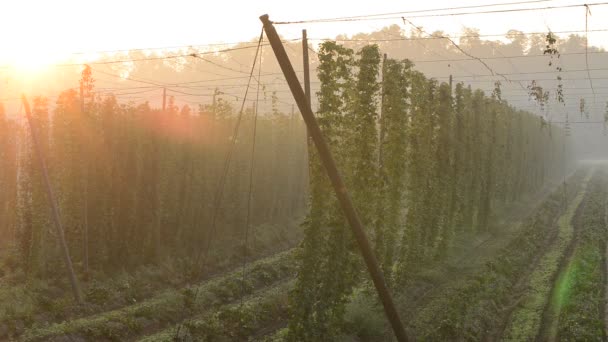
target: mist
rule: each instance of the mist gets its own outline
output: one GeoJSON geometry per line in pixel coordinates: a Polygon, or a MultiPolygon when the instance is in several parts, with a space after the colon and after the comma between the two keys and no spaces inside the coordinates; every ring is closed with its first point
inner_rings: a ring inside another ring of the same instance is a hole
{"type": "MultiPolygon", "coordinates": [[[[260,35],[222,10],[205,9],[250,39],[231,43],[211,43],[211,36],[229,37],[234,33],[206,32],[201,44],[167,44],[166,34],[150,35],[124,49],[89,51],[94,42],[79,43],[80,30],[68,39],[39,45],[58,49],[44,59],[30,53],[0,66],[0,341],[78,341],[123,340],[154,341],[506,341],[605,340],[608,329],[608,269],[604,263],[608,250],[608,53],[601,29],[587,24],[605,21],[604,4],[579,4],[563,0],[535,0],[500,4],[451,4],[445,8],[412,8],[399,12],[341,14],[328,4],[314,11],[292,9],[261,17],[260,35]],[[586,23],[584,30],[570,22],[555,28],[556,17],[545,16],[552,11],[574,13],[586,23]],[[485,29],[505,26],[491,21],[495,14],[511,15],[513,28],[502,33],[485,29]],[[446,29],[432,30],[413,22],[446,29]]],[[[114,19],[125,35],[116,46],[146,28],[134,19],[128,29],[122,19],[146,15],[146,7],[128,5],[114,19]]],[[[147,24],[160,12],[150,4],[147,24]]],[[[173,32],[169,19],[154,24],[173,32]]],[[[32,27],[43,31],[43,24],[31,22],[32,27]]],[[[175,42],[194,36],[190,31],[175,42]]],[[[268,4],[245,4],[257,9],[268,4]]],[[[87,16],[73,19],[83,25],[87,16]]]]}

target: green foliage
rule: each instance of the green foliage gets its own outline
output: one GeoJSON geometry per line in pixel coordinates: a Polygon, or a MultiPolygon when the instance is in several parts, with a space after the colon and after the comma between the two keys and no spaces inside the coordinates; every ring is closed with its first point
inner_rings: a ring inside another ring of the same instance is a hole
{"type": "Polygon", "coordinates": [[[399,229],[403,223],[403,218],[400,212],[404,205],[406,182],[406,163],[404,159],[407,149],[408,102],[405,94],[409,92],[411,64],[408,60],[398,61],[386,58],[383,64],[383,75],[381,113],[379,120],[380,130],[378,166],[379,180],[375,236],[375,248],[387,279],[391,280],[393,267],[397,254],[399,229]]]}
{"type": "Polygon", "coordinates": [[[528,86],[527,86],[529,98],[535,101],[539,106],[542,112],[545,108],[548,103],[549,99],[549,91],[545,91],[536,81],[537,80],[532,80],[528,86]]]}
{"type": "MultiPolygon", "coordinates": [[[[214,247],[206,261],[207,270],[226,260],[241,259],[243,252],[232,248],[243,239],[244,215],[233,215],[244,211],[247,200],[241,195],[249,186],[249,153],[253,122],[245,116],[239,135],[233,138],[236,119],[234,109],[218,90],[211,105],[202,106],[197,114],[188,107],[179,109],[170,97],[164,112],[147,104],[119,104],[114,95],[95,96],[91,69],[84,67],[81,80],[82,94],[70,89],[60,94],[51,113],[47,99],[37,98],[33,104],[33,116],[59,205],[66,238],[76,269],[93,270],[115,271],[135,268],[149,263],[160,264],[168,258],[196,259],[202,245],[211,240],[214,247]],[[219,206],[217,224],[212,233],[211,222],[226,154],[232,141],[237,142],[225,184],[225,195],[219,206]]],[[[268,227],[255,236],[257,244],[248,246],[250,256],[267,253],[268,243],[285,248],[293,245],[289,235],[270,235],[303,215],[305,202],[305,183],[302,174],[306,164],[304,129],[301,121],[283,114],[274,105],[273,116],[261,115],[258,121],[256,164],[253,181],[257,186],[250,225],[268,227]]],[[[0,184],[2,205],[0,209],[0,231],[9,231],[18,248],[26,272],[31,275],[60,276],[56,272],[61,256],[56,247],[56,237],[49,229],[48,203],[42,187],[42,178],[35,161],[29,130],[8,119],[0,112],[0,148],[2,173],[0,184]],[[3,132],[13,130],[9,136],[3,132]]],[[[199,274],[202,265],[192,265],[199,274]]]]}
{"type": "Polygon", "coordinates": [[[5,112],[3,104],[0,101],[0,171],[0,203],[0,234],[5,241],[15,239],[17,224],[17,215],[16,211],[18,199],[17,175],[18,165],[18,139],[21,134],[19,127],[16,123],[8,119],[5,112]]]}
{"type": "Polygon", "coordinates": [[[360,339],[365,341],[381,339],[384,334],[386,327],[384,313],[381,304],[374,298],[376,297],[358,288],[353,294],[351,299],[346,307],[345,316],[345,328],[347,332],[356,336],[360,339]]]}
{"type": "MultiPolygon", "coordinates": [[[[335,336],[341,322],[347,294],[352,283],[352,258],[349,248],[350,236],[327,177],[315,149],[309,149],[310,157],[310,189],[311,195],[310,212],[304,224],[304,237],[299,257],[300,261],[299,275],[291,299],[299,304],[292,306],[293,310],[289,328],[289,340],[303,341],[330,340],[335,336]]],[[[346,162],[344,158],[347,130],[343,113],[349,110],[353,94],[353,82],[351,69],[354,65],[354,51],[344,48],[332,42],[322,44],[319,54],[320,65],[318,71],[321,87],[317,95],[319,99],[318,121],[326,139],[338,163],[343,166],[346,162]]]]}
{"type": "Polygon", "coordinates": [[[601,268],[602,260],[600,249],[596,245],[588,244],[581,247],[574,260],[573,268],[576,270],[570,285],[568,297],[559,317],[559,328],[558,332],[560,341],[600,341],[604,340],[604,322],[602,318],[603,312],[604,302],[601,289],[603,285],[601,268]]]}
{"type": "MultiPolygon", "coordinates": [[[[220,247],[205,262],[215,265],[240,261],[244,251],[255,253],[286,237],[271,229],[267,222],[286,222],[304,211],[305,194],[303,125],[280,112],[278,94],[271,92],[271,113],[258,123],[253,224],[263,228],[250,246],[242,244],[242,212],[247,208],[243,194],[248,186],[249,157],[245,142],[251,141],[252,121],[246,116],[239,136],[234,136],[235,110],[219,89],[214,91],[212,104],[200,106],[195,114],[188,105],[179,110],[170,96],[166,111],[153,108],[149,103],[120,105],[114,97],[94,97],[92,70],[86,66],[82,74],[82,98],[74,90],[62,93],[52,114],[43,98],[35,101],[34,114],[51,167],[53,183],[58,190],[67,239],[77,267],[88,263],[88,249],[93,270],[113,272],[151,264],[162,265],[169,257],[184,261],[183,268],[198,276],[201,265],[191,260],[207,242],[220,247]],[[219,203],[218,234],[210,229],[226,152],[233,142],[237,145],[227,177],[225,200],[219,203]]],[[[458,233],[486,233],[497,205],[513,202],[540,189],[549,180],[561,175],[565,156],[560,147],[564,134],[559,130],[540,131],[537,117],[511,107],[503,100],[499,83],[491,96],[461,84],[451,85],[427,78],[408,61],[386,59],[382,65],[379,46],[364,46],[356,51],[328,41],[320,46],[318,76],[320,82],[318,120],[362,219],[390,286],[398,290],[428,263],[442,259],[458,233]]],[[[286,339],[301,341],[334,340],[350,329],[362,337],[376,336],[380,328],[379,316],[363,323],[364,312],[377,309],[358,290],[367,286],[363,265],[315,149],[309,146],[310,178],[310,210],[303,226],[305,236],[297,255],[299,272],[291,294],[293,305],[286,339]]],[[[121,340],[148,326],[154,313],[161,311],[165,322],[177,322],[184,307],[189,314],[203,314],[201,307],[224,304],[286,275],[294,266],[283,264],[278,267],[253,266],[251,280],[244,282],[236,276],[204,286],[202,299],[194,299],[194,287],[166,293],[142,302],[154,290],[143,281],[125,276],[121,284],[90,283],[85,295],[92,306],[115,300],[115,289],[120,288],[121,303],[137,303],[131,307],[83,320],[32,329],[27,338],[42,339],[63,334],[121,340]]],[[[13,232],[28,276],[55,271],[59,257],[52,234],[47,230],[48,215],[26,130],[4,135],[12,123],[0,114],[0,168],[10,170],[0,181],[0,197],[19,215],[11,219],[9,210],[0,208],[1,229],[13,232]],[[20,138],[23,142],[21,153],[12,148],[20,138]],[[16,185],[19,173],[19,186],[3,191],[13,181],[16,185]]],[[[514,256],[514,244],[488,270],[462,289],[454,290],[456,303],[444,315],[439,332],[425,333],[429,338],[461,331],[463,339],[482,335],[496,315],[495,308],[513,286],[512,278],[522,274],[522,265],[537,252],[543,235],[529,231],[516,242],[530,250],[514,256]]],[[[257,322],[253,310],[238,311],[233,308],[209,316],[187,329],[189,334],[210,339],[241,339],[256,329],[238,331],[236,322],[257,322]]],[[[532,83],[529,92],[544,109],[549,93],[532,83]]],[[[32,297],[32,304],[56,312],[64,304],[32,297]]],[[[546,52],[555,56],[555,39],[550,34],[546,52]]],[[[19,317],[33,316],[29,309],[19,317]]],[[[185,281],[176,276],[175,284],[185,281]]]]}
{"type": "MultiPolygon", "coordinates": [[[[564,134],[555,128],[555,137],[542,132],[535,116],[514,109],[503,100],[499,83],[491,97],[457,83],[454,93],[450,85],[427,79],[422,73],[412,70],[411,62],[386,59],[380,69],[380,53],[377,46],[364,46],[357,52],[332,42],[324,42],[319,51],[318,77],[320,81],[318,121],[336,159],[361,218],[374,242],[374,248],[390,285],[405,284],[422,265],[442,258],[458,231],[486,232],[497,201],[507,203],[541,188],[545,181],[560,174],[556,169],[565,157],[551,152],[564,134]]],[[[300,271],[292,297],[295,303],[289,329],[290,340],[336,340],[344,326],[345,303],[360,275],[364,270],[356,255],[353,242],[316,153],[311,150],[311,207],[309,216],[304,223],[305,235],[300,256],[300,271]]],[[[530,89],[531,96],[537,96],[542,106],[548,101],[548,93],[534,83],[530,89]]]]}
{"type": "MultiPolygon", "coordinates": [[[[48,268],[52,261],[44,256],[53,250],[54,238],[46,227],[50,226],[49,212],[46,195],[44,191],[42,174],[35,159],[34,147],[31,141],[31,131],[23,129],[21,138],[24,143],[24,153],[19,154],[21,166],[23,165],[18,187],[17,199],[18,225],[16,231],[17,244],[26,273],[31,276],[44,271],[48,268]]],[[[47,156],[50,148],[50,128],[48,108],[48,101],[43,98],[35,98],[33,102],[32,116],[39,141],[39,146],[42,154],[47,156]]]]}
{"type": "MultiPolygon", "coordinates": [[[[560,187],[539,207],[535,214],[522,223],[523,227],[518,234],[504,247],[474,276],[462,282],[455,282],[440,293],[418,313],[411,323],[416,337],[423,341],[456,340],[495,340],[501,336],[494,335],[507,314],[516,301],[514,295],[521,291],[519,282],[529,270],[530,261],[543,252],[543,245],[552,239],[550,232],[556,219],[563,209],[563,199],[564,189],[560,187]]],[[[576,174],[568,183],[568,193],[576,194],[582,182],[582,174],[576,174]]]]}
{"type": "Polygon", "coordinates": [[[200,316],[193,320],[187,322],[180,330],[179,336],[177,334],[176,327],[172,327],[153,335],[141,339],[142,342],[165,341],[172,341],[176,339],[180,341],[237,341],[246,341],[266,326],[279,322],[287,315],[287,293],[294,285],[293,281],[288,281],[260,292],[248,298],[241,303],[237,303],[221,307],[216,311],[200,316]]]}
{"type": "Polygon", "coordinates": [[[531,275],[528,282],[529,290],[523,299],[520,307],[512,314],[509,326],[505,332],[504,339],[510,341],[532,340],[538,335],[544,311],[550,297],[550,292],[563,256],[573,237],[574,231],[572,220],[577,209],[581,203],[585,194],[586,183],[582,189],[576,197],[570,204],[567,211],[558,219],[558,235],[555,241],[541,258],[537,266],[531,275]]]}
{"type": "MultiPolygon", "coordinates": [[[[255,262],[250,267],[247,286],[243,286],[242,270],[237,270],[221,277],[212,279],[200,285],[179,290],[167,290],[143,301],[139,298],[131,297],[132,305],[122,308],[87,317],[50,325],[36,324],[24,334],[23,341],[44,341],[60,336],[85,336],[92,339],[108,339],[123,340],[153,325],[159,326],[178,322],[185,318],[184,314],[189,315],[199,315],[223,306],[238,299],[242,296],[252,294],[256,289],[263,288],[292,277],[295,270],[295,260],[292,251],[278,254],[272,257],[255,262]],[[198,295],[194,298],[193,293],[198,291],[198,295]]],[[[137,293],[142,293],[141,286],[125,282],[124,286],[134,288],[137,293]]],[[[95,294],[99,295],[103,290],[95,290],[91,295],[95,294]]],[[[286,310],[287,303],[285,303],[281,310],[286,310]]],[[[269,310],[268,315],[272,316],[273,312],[269,310]]],[[[287,287],[282,289],[287,292],[287,287]]]]}
{"type": "Polygon", "coordinates": [[[604,311],[605,303],[603,290],[605,279],[602,270],[604,266],[603,256],[606,249],[606,200],[608,191],[605,171],[598,171],[596,181],[583,205],[575,223],[579,233],[579,244],[573,254],[572,260],[564,271],[567,283],[567,287],[555,297],[559,301],[560,307],[556,324],[556,333],[560,341],[601,341],[605,339],[604,326],[604,311]]]}

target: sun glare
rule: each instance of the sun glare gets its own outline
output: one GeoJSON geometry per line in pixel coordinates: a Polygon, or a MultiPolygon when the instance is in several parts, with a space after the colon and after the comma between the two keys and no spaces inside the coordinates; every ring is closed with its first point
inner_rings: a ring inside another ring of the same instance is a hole
{"type": "Polygon", "coordinates": [[[26,48],[20,47],[22,48],[17,48],[4,55],[0,64],[8,66],[22,74],[35,74],[43,71],[61,61],[62,56],[59,51],[48,49],[38,49],[26,48]]]}

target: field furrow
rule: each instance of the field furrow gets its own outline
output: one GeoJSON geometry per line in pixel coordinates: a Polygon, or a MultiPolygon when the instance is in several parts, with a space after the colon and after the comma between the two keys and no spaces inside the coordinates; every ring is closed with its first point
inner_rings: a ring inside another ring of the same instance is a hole
{"type": "Polygon", "coordinates": [[[279,323],[287,317],[288,312],[288,293],[293,288],[294,280],[289,280],[263,290],[241,301],[219,307],[217,310],[186,320],[180,324],[176,325],[152,335],[136,340],[140,342],[165,342],[177,340],[182,341],[215,341],[219,340],[242,341],[249,340],[249,337],[254,336],[268,326],[279,323]]]}
{"type": "Polygon", "coordinates": [[[95,340],[99,339],[122,340],[139,334],[150,329],[160,329],[165,326],[179,322],[187,317],[203,313],[231,302],[258,289],[270,286],[278,281],[292,277],[295,272],[295,262],[292,250],[253,263],[247,267],[247,276],[244,282],[242,270],[236,270],[222,277],[217,278],[197,286],[188,287],[179,291],[169,290],[153,298],[125,308],[71,321],[48,326],[34,327],[25,332],[23,341],[46,341],[69,336],[95,340]]]}
{"type": "Polygon", "coordinates": [[[539,340],[548,341],[600,341],[605,340],[603,313],[604,297],[603,285],[604,281],[603,266],[603,256],[606,240],[606,228],[605,211],[607,193],[606,173],[598,172],[587,199],[573,223],[577,232],[577,244],[569,260],[565,263],[551,296],[551,302],[547,309],[552,314],[546,316],[552,319],[545,322],[543,333],[539,336],[539,340]]]}
{"type": "MultiPolygon", "coordinates": [[[[501,249],[474,275],[453,283],[441,292],[422,309],[411,322],[411,331],[419,340],[432,341],[458,339],[479,340],[495,338],[497,327],[501,326],[509,312],[518,305],[519,289],[523,280],[528,277],[533,268],[535,260],[540,260],[550,246],[554,245],[556,234],[555,223],[564,209],[564,190],[560,186],[523,225],[522,230],[501,249]]],[[[579,172],[568,181],[568,192],[571,196],[570,207],[574,204],[582,191],[582,186],[590,177],[585,173],[579,172]]]]}
{"type": "Polygon", "coordinates": [[[559,218],[558,223],[558,228],[557,239],[548,249],[530,276],[529,280],[525,286],[527,289],[523,296],[518,300],[519,304],[510,317],[510,322],[505,331],[503,336],[503,340],[508,341],[529,341],[535,339],[540,329],[544,309],[548,303],[549,297],[560,263],[568,248],[573,241],[574,233],[574,226],[572,222],[576,212],[582,202],[586,192],[587,184],[592,173],[590,173],[576,197],[569,205],[566,213],[559,218]]]}

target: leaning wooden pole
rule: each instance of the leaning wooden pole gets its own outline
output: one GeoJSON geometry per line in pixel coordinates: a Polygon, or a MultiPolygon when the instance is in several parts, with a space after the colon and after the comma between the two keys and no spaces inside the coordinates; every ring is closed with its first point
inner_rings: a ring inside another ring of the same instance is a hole
{"type": "MultiPolygon", "coordinates": [[[[84,275],[85,281],[88,281],[89,275],[89,238],[88,215],[89,210],[88,207],[88,185],[89,163],[85,159],[83,169],[84,172],[83,201],[84,220],[83,225],[83,236],[84,254],[83,258],[84,268],[84,275]]],[[[88,122],[86,118],[85,111],[84,88],[84,84],[82,80],[80,83],[80,99],[81,119],[86,123],[88,122]]],[[[87,142],[84,147],[85,149],[89,149],[88,138],[88,134],[84,132],[84,136],[87,142]]],[[[88,158],[88,153],[86,152],[82,155],[86,155],[88,158]]]]}
{"type": "Polygon", "coordinates": [[[309,104],[278,34],[267,14],[259,17],[264,25],[264,29],[280,66],[308,129],[310,135],[319,153],[320,158],[327,172],[341,207],[349,223],[384,308],[387,317],[399,342],[408,341],[403,324],[396,309],[382,272],[364,230],[363,226],[345,185],[342,180],[334,160],[309,104]]]}
{"type": "Polygon", "coordinates": [[[39,144],[37,133],[31,114],[30,106],[24,94],[22,100],[26,115],[27,120],[31,131],[32,142],[40,169],[42,173],[47,195],[52,211],[52,217],[57,235],[59,239],[63,253],[63,258],[68,271],[71,285],[75,299],[79,304],[83,304],[83,300],[74,271],[68,248],[65,239],[63,228],[61,224],[58,206],[50,184],[47,168],[44,159],[43,152],[39,144]]]}

